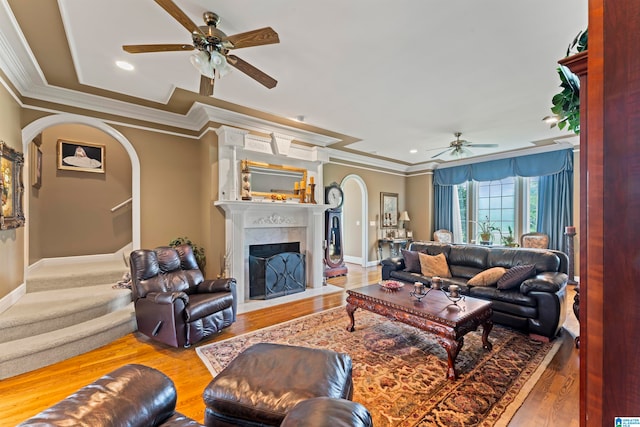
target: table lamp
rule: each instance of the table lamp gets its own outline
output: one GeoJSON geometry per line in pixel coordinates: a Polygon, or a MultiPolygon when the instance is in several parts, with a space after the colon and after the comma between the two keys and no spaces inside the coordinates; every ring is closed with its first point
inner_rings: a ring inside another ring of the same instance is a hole
{"type": "Polygon", "coordinates": [[[400,221],[403,221],[403,228],[407,229],[406,228],[406,222],[409,222],[410,220],[409,216],[407,211],[402,211],[399,218],[400,221]]]}

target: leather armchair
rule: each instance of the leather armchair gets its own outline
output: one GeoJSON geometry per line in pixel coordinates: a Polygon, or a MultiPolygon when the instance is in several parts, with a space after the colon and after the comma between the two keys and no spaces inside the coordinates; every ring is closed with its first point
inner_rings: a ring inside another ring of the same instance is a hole
{"type": "Polygon", "coordinates": [[[159,247],[152,250],[146,249],[135,250],[130,255],[132,287],[138,330],[151,338],[175,347],[187,347],[211,335],[232,324],[236,319],[237,300],[235,279],[229,278],[210,280],[205,279],[197,264],[192,249],[188,244],[175,247],[159,247]]]}

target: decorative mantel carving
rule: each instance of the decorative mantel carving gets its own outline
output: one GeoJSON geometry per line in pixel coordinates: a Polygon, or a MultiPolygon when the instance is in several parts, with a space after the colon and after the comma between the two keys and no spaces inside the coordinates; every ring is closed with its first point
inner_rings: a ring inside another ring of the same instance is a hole
{"type": "Polygon", "coordinates": [[[287,217],[276,214],[272,214],[265,217],[259,218],[254,221],[254,224],[262,224],[260,225],[269,224],[277,225],[286,224],[292,224],[294,221],[292,217],[287,217]]]}

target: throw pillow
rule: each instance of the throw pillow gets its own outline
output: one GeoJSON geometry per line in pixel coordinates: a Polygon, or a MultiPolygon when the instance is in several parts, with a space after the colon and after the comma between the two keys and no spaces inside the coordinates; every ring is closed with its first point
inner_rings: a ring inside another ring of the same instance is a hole
{"type": "Polygon", "coordinates": [[[418,252],[401,249],[401,252],[404,259],[405,268],[404,271],[417,273],[421,273],[421,267],[418,252]]]}
{"type": "Polygon", "coordinates": [[[483,271],[468,280],[467,284],[474,286],[490,286],[496,284],[505,274],[507,270],[502,267],[494,267],[483,271]]]}
{"type": "Polygon", "coordinates": [[[534,276],[536,271],[535,265],[520,265],[509,268],[501,279],[497,283],[498,289],[504,290],[513,288],[519,286],[525,280],[529,278],[534,276]]]}
{"type": "Polygon", "coordinates": [[[449,278],[452,277],[449,268],[446,257],[443,253],[433,256],[422,253],[418,253],[420,262],[421,272],[422,276],[432,277],[437,276],[445,278],[449,278]]]}

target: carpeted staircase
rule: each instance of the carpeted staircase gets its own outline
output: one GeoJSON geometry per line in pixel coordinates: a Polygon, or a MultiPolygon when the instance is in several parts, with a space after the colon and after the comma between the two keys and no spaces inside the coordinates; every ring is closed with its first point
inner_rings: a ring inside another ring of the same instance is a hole
{"type": "Polygon", "coordinates": [[[101,261],[82,261],[71,264],[61,263],[40,266],[29,272],[26,281],[26,293],[12,307],[0,314],[0,380],[52,364],[105,345],[118,338],[136,330],[136,323],[130,289],[113,287],[128,269],[122,259],[101,261]]]}

